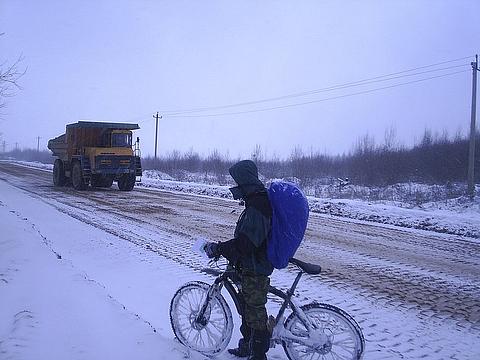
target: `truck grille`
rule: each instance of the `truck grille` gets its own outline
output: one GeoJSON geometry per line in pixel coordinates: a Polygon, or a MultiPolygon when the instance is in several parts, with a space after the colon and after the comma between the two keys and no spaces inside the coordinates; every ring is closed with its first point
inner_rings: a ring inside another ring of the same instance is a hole
{"type": "Polygon", "coordinates": [[[100,155],[95,157],[95,173],[114,174],[134,172],[135,170],[135,165],[133,157],[129,156],[100,155]]]}

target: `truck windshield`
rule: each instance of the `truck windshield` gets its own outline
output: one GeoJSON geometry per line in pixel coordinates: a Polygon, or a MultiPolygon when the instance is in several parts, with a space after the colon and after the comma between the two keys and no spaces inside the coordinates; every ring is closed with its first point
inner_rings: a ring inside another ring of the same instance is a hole
{"type": "Polygon", "coordinates": [[[131,147],[132,141],[132,134],[114,133],[112,135],[112,147],[131,147]]]}

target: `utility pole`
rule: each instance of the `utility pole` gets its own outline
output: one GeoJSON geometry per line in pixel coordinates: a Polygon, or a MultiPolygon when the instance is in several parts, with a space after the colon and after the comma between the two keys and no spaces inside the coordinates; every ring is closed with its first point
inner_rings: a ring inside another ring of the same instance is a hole
{"type": "Polygon", "coordinates": [[[162,116],[159,116],[158,111],[155,116],[154,114],[153,117],[154,118],[156,119],[156,123],[155,140],[155,162],[157,159],[157,146],[158,128],[158,122],[159,118],[162,119],[162,116]]]}
{"type": "Polygon", "coordinates": [[[37,154],[39,151],[39,142],[40,138],[41,137],[37,136],[37,154]]]}
{"type": "Polygon", "coordinates": [[[475,56],[475,62],[471,62],[473,75],[472,78],[472,96],[471,115],[470,138],[469,150],[468,173],[467,177],[468,181],[468,193],[471,199],[473,199],[475,195],[475,180],[474,175],[475,153],[475,147],[476,125],[475,123],[476,119],[476,100],[477,78],[477,72],[479,71],[478,64],[478,55],[475,56]]]}
{"type": "Polygon", "coordinates": [[[15,145],[15,150],[18,151],[18,142],[16,142],[15,145]]]}

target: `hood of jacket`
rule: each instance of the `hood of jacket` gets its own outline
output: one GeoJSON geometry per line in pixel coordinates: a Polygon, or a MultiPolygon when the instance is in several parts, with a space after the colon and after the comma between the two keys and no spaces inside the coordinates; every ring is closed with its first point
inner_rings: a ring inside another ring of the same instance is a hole
{"type": "Polygon", "coordinates": [[[235,200],[236,199],[245,198],[254,193],[265,190],[265,186],[258,178],[258,170],[256,165],[253,161],[249,160],[243,160],[233,165],[229,170],[230,174],[238,186],[230,188],[230,190],[235,200]]]}

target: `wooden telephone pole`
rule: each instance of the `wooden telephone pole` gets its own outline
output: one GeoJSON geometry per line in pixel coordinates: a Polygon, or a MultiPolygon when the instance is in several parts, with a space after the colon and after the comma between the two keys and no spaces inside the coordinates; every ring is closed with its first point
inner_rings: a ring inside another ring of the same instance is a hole
{"type": "Polygon", "coordinates": [[[158,111],[155,116],[154,114],[153,116],[156,120],[155,140],[155,162],[157,159],[157,146],[158,128],[158,120],[162,118],[162,116],[159,116],[158,111]]]}
{"type": "Polygon", "coordinates": [[[468,171],[467,180],[468,178],[468,191],[469,197],[473,199],[475,195],[475,179],[474,174],[475,156],[475,152],[476,120],[476,100],[477,78],[477,72],[479,71],[478,64],[478,55],[475,56],[475,62],[471,62],[473,75],[472,78],[472,96],[471,115],[470,138],[469,152],[468,171]]]}

